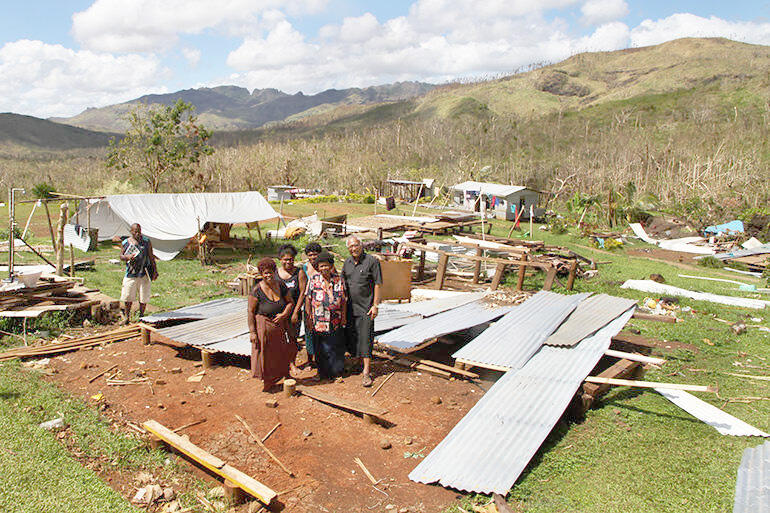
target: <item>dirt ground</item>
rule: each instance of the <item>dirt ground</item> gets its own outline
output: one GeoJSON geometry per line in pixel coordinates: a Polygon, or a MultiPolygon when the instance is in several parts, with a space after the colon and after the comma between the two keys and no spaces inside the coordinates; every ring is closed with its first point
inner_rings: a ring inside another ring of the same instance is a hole
{"type": "MultiPolygon", "coordinates": [[[[127,420],[138,425],[151,418],[172,429],[203,418],[207,421],[179,432],[188,435],[191,441],[280,493],[274,511],[305,512],[346,512],[387,511],[405,508],[412,512],[436,512],[451,504],[458,494],[438,486],[413,483],[406,476],[422,460],[406,453],[428,454],[475,403],[490,384],[446,379],[400,367],[382,359],[373,361],[374,387],[363,389],[359,374],[349,374],[340,382],[313,383],[314,370],[307,369],[299,383],[336,396],[386,409],[390,427],[365,424],[361,416],[300,396],[286,398],[282,392],[262,393],[261,383],[249,376],[247,357],[220,358],[219,365],[206,370],[201,382],[188,382],[188,378],[202,371],[197,349],[178,349],[159,344],[145,346],[137,339],[90,350],[69,353],[52,359],[50,365],[54,372],[49,379],[74,394],[94,403],[92,396],[102,393],[103,412],[117,424],[127,428],[127,420]],[[241,415],[258,435],[265,436],[279,421],[281,425],[264,444],[297,476],[289,477],[250,437],[235,415],[241,415]],[[115,377],[126,380],[142,375],[150,378],[152,384],[109,386],[103,376],[89,383],[89,379],[116,364],[119,371],[115,377]],[[353,460],[358,457],[379,483],[375,488],[353,460]],[[372,399],[373,390],[392,372],[396,372],[372,399]],[[278,399],[278,408],[267,407],[267,399],[278,399]],[[393,447],[382,449],[386,442],[393,447]]],[[[131,480],[111,478],[107,481],[129,498],[135,493],[131,480]]],[[[453,350],[442,342],[428,348],[426,357],[439,360],[453,350]]]]}
{"type": "Polygon", "coordinates": [[[636,256],[673,263],[681,263],[691,265],[697,265],[696,254],[686,253],[676,251],[672,251],[658,248],[651,248],[637,249],[627,248],[626,253],[630,256],[636,256]]]}

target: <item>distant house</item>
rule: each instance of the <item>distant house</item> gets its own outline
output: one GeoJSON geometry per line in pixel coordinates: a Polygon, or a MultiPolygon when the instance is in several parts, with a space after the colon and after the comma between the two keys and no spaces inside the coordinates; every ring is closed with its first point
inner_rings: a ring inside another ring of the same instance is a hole
{"type": "Polygon", "coordinates": [[[485,204],[485,209],[494,211],[498,219],[515,220],[519,212],[521,212],[520,219],[529,219],[531,205],[536,217],[542,215],[542,209],[538,208],[540,192],[525,186],[518,186],[470,181],[466,181],[455,185],[450,188],[454,205],[467,210],[480,211],[482,200],[485,204]]]}
{"type": "Polygon", "coordinates": [[[432,198],[434,195],[434,187],[435,179],[427,178],[419,182],[406,180],[394,179],[388,179],[382,184],[380,196],[390,196],[406,201],[411,202],[419,197],[432,198]]]}
{"type": "Polygon", "coordinates": [[[280,200],[288,201],[294,198],[294,195],[297,190],[294,186],[284,185],[274,185],[272,186],[268,186],[267,191],[267,200],[270,201],[282,201],[280,200]]]}

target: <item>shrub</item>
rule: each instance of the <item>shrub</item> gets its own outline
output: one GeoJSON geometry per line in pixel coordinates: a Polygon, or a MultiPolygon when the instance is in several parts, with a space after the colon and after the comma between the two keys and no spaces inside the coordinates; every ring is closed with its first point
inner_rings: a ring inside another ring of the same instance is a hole
{"type": "Polygon", "coordinates": [[[698,265],[705,267],[712,268],[720,268],[724,267],[724,263],[720,260],[713,256],[709,255],[702,258],[698,259],[698,265]]]}

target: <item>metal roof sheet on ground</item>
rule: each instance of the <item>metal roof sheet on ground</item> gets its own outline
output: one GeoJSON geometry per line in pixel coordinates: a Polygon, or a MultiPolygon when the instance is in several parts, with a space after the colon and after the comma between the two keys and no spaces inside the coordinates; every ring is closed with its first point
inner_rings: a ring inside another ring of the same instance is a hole
{"type": "Polygon", "coordinates": [[[423,483],[438,482],[444,486],[467,491],[506,494],[518,478],[568,406],[577,389],[610,345],[610,339],[620,331],[633,314],[629,310],[593,335],[573,347],[561,347],[543,346],[522,368],[505,373],[439,444],[409,475],[410,480],[423,483]]]}
{"type": "Polygon", "coordinates": [[[742,249],[728,252],[718,253],[714,255],[714,257],[721,260],[725,260],[733,258],[738,258],[743,257],[770,253],[770,244],[763,244],[763,245],[750,249],[742,249]]]}
{"type": "Polygon", "coordinates": [[[478,300],[421,320],[411,323],[376,337],[378,343],[393,350],[401,352],[410,352],[416,350],[424,343],[443,335],[456,332],[482,324],[503,316],[510,310],[513,306],[491,307],[482,300],[478,300]]]}
{"type": "Polygon", "coordinates": [[[544,342],[589,294],[585,293],[571,296],[567,296],[547,291],[541,291],[514,308],[480,335],[453,354],[454,358],[485,364],[514,369],[521,368],[537,351],[544,342]]]}
{"type": "Polygon", "coordinates": [[[247,299],[243,297],[218,299],[165,312],[156,313],[142,317],[140,320],[149,323],[154,323],[173,320],[199,320],[232,313],[239,311],[246,311],[247,299]]]}
{"type": "Polygon", "coordinates": [[[468,293],[463,293],[447,297],[415,302],[396,304],[388,304],[388,308],[395,311],[401,311],[428,317],[466,304],[483,298],[487,292],[470,292],[468,293]]]}
{"type": "Polygon", "coordinates": [[[655,390],[673,403],[681,408],[693,416],[715,428],[720,433],[724,435],[739,436],[749,436],[770,437],[770,435],[738,419],[716,407],[684,391],[679,390],[656,388],[655,390]]]}
{"type": "Polygon", "coordinates": [[[770,442],[766,442],[762,445],[745,449],[737,474],[733,513],[770,513],[770,442]]]}
{"type": "Polygon", "coordinates": [[[545,340],[545,345],[562,346],[572,346],[601,328],[627,310],[636,306],[636,301],[602,294],[598,294],[582,301],[561,326],[545,340]]]}
{"type": "Polygon", "coordinates": [[[375,332],[379,332],[388,331],[422,319],[422,316],[406,311],[393,309],[391,304],[385,303],[379,305],[379,311],[374,324],[374,328],[375,332]]]}
{"type": "Polygon", "coordinates": [[[249,332],[246,307],[240,311],[171,327],[159,329],[157,333],[174,341],[198,347],[205,346],[221,341],[230,339],[249,332]]]}

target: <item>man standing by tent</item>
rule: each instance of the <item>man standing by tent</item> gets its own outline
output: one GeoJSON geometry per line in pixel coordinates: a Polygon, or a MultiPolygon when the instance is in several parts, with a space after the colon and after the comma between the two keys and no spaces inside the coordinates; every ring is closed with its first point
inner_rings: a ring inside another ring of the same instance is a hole
{"type": "Polygon", "coordinates": [[[142,317],[151,295],[151,281],[157,278],[156,258],[153,252],[151,241],[141,233],[141,226],[137,223],[130,225],[130,236],[122,241],[120,260],[126,262],[126,269],[122,284],[121,299],[124,317],[123,324],[129,324],[131,311],[133,302],[138,299],[139,303],[139,316],[142,317]]]}
{"type": "Polygon", "coordinates": [[[344,263],[342,272],[348,295],[347,329],[348,333],[348,351],[352,356],[363,358],[362,386],[367,387],[372,385],[370,366],[374,336],[374,320],[378,313],[378,305],[380,301],[380,289],[382,282],[381,266],[378,259],[364,252],[361,240],[354,236],[349,236],[346,242],[350,255],[344,263]]]}

